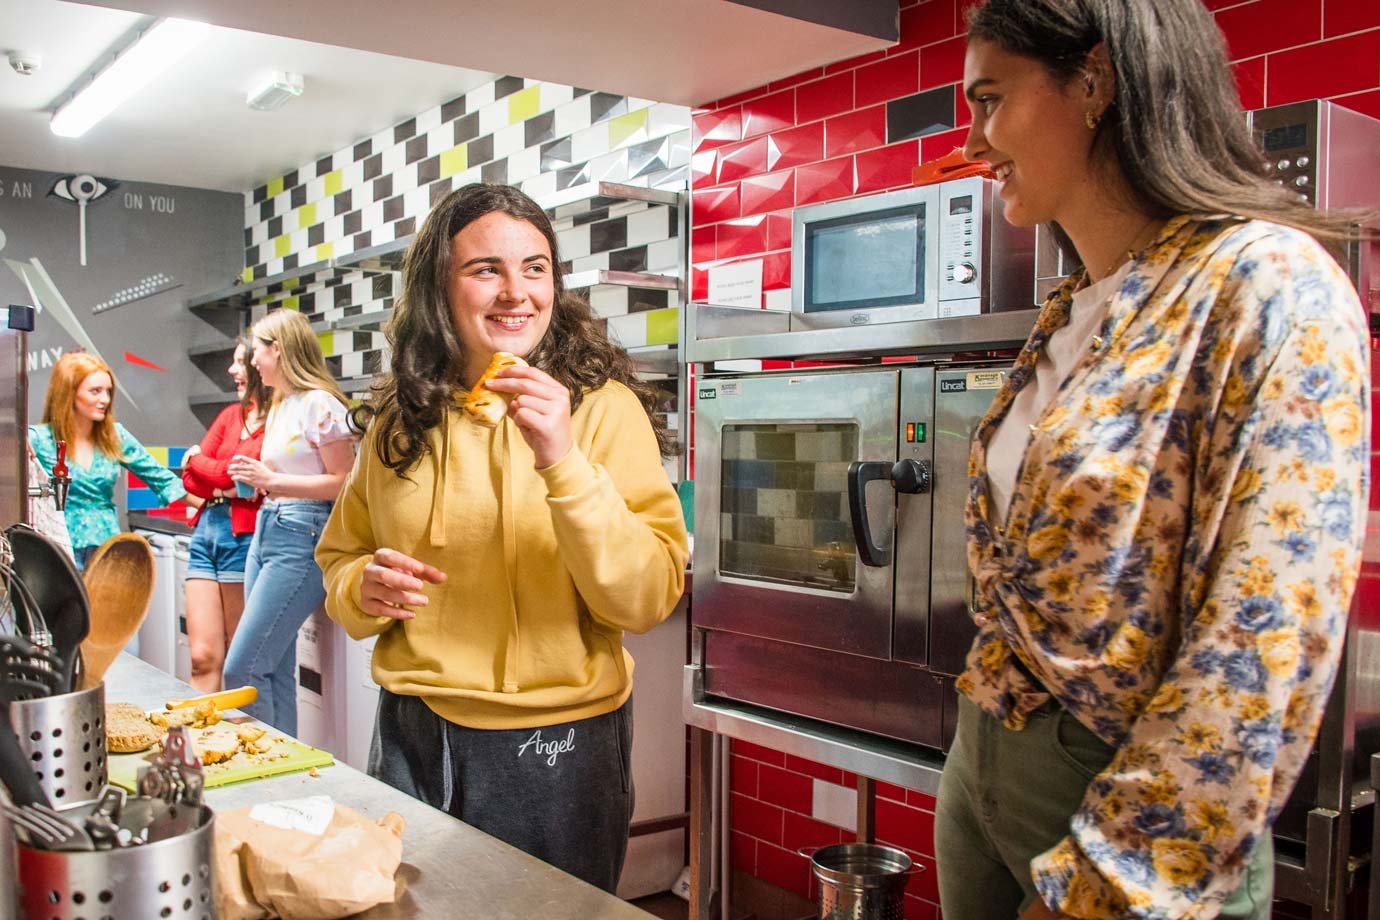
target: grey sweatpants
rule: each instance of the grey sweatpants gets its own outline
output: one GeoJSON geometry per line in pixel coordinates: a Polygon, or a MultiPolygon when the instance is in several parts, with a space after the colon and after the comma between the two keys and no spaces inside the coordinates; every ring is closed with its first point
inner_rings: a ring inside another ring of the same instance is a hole
{"type": "Polygon", "coordinates": [[[453,724],[432,712],[422,700],[381,690],[368,766],[368,774],[509,844],[612,894],[622,872],[634,802],[631,768],[632,702],[603,716],[531,729],[503,730],[472,729],[453,724]]]}

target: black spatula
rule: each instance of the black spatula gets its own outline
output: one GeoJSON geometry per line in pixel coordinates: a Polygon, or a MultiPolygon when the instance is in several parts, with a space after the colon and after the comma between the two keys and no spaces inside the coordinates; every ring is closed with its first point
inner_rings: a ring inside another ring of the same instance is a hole
{"type": "Polygon", "coordinates": [[[62,679],[55,688],[54,693],[68,693],[76,687],[75,678],[80,645],[87,635],[90,621],[89,603],[83,580],[70,557],[52,541],[25,525],[15,524],[5,531],[13,556],[12,568],[31,593],[52,637],[53,650],[62,663],[62,679]]]}

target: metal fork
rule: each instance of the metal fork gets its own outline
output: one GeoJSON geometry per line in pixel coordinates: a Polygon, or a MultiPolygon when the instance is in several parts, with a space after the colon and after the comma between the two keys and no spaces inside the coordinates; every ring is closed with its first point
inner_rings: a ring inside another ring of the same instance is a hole
{"type": "Polygon", "coordinates": [[[96,845],[86,830],[49,806],[38,804],[18,806],[0,802],[0,811],[17,826],[24,829],[32,844],[46,850],[65,851],[93,851],[96,845]]]}

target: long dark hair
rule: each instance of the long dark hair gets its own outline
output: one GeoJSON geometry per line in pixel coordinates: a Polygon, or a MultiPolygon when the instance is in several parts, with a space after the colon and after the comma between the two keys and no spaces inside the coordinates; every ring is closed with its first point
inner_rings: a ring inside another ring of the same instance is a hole
{"type": "MultiPolygon", "coordinates": [[[[1122,0],[990,0],[966,11],[970,41],[987,41],[1006,51],[1039,61],[1055,78],[1066,83],[1085,74],[1091,51],[1104,41],[1115,77],[1115,100],[1096,127],[1098,144],[1109,144],[1131,191],[1148,213],[1163,218],[1182,213],[1223,213],[1271,221],[1306,231],[1325,243],[1367,234],[1355,225],[1370,215],[1319,211],[1268,175],[1264,158],[1247,125],[1228,65],[1223,37],[1201,0],[1155,0],[1151,3],[1122,0]]],[[[1078,256],[1057,224],[1053,228],[1067,256],[1078,256]]]]}
{"type": "Polygon", "coordinates": [[[387,332],[391,350],[390,372],[373,385],[369,401],[352,410],[349,418],[359,432],[375,427],[374,445],[382,462],[402,477],[430,450],[426,432],[438,426],[464,384],[461,375],[468,362],[465,348],[454,328],[447,293],[453,237],[474,221],[495,211],[532,224],[548,240],[553,266],[554,300],[549,328],[526,359],[570,390],[572,412],[582,403],[585,393],[615,379],[633,391],[646,409],[663,456],[670,456],[676,448],[660,411],[662,392],[635,377],[631,359],[622,348],[611,342],[598,324],[588,303],[564,291],[556,234],[545,211],[517,187],[478,183],[455,190],[433,208],[406,254],[403,265],[403,290],[387,332]]]}
{"type": "Polygon", "coordinates": [[[244,397],[240,401],[243,419],[247,422],[253,409],[258,411],[261,426],[268,410],[273,390],[266,385],[252,361],[255,344],[251,335],[240,335],[236,341],[237,349],[242,347],[245,353],[242,367],[246,380],[244,397]]]}

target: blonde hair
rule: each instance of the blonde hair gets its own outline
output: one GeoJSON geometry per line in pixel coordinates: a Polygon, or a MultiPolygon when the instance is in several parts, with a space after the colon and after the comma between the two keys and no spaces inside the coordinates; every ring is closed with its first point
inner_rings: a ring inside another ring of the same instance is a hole
{"type": "Polygon", "coordinates": [[[319,343],[308,321],[298,312],[281,309],[269,313],[253,325],[251,333],[255,340],[279,345],[278,372],[288,386],[273,389],[272,405],[276,405],[286,394],[320,389],[330,394],[342,404],[348,406],[348,402],[327,368],[319,343]]]}
{"type": "Polygon", "coordinates": [[[85,352],[69,352],[61,357],[54,367],[46,393],[42,421],[50,426],[54,440],[66,441],[69,447],[75,446],[76,426],[75,401],[80,384],[93,373],[102,372],[108,375],[111,381],[111,402],[103,419],[92,424],[92,440],[95,447],[110,458],[117,458],[122,454],[116,427],[114,407],[115,377],[110,367],[96,355],[85,352]]]}

